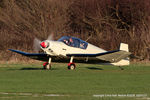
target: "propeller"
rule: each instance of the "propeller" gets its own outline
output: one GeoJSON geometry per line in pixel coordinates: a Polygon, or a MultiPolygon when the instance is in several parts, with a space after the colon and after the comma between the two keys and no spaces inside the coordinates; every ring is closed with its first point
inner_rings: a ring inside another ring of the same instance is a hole
{"type": "Polygon", "coordinates": [[[54,35],[52,34],[50,34],[47,39],[48,40],[54,40],[54,35]]]}
{"type": "Polygon", "coordinates": [[[33,46],[34,52],[38,53],[41,49],[40,43],[42,42],[42,41],[36,38],[34,40],[33,46]]]}
{"type": "MultiPolygon", "coordinates": [[[[41,49],[41,45],[42,41],[37,38],[35,38],[33,44],[33,48],[34,52],[39,53],[41,49]]],[[[53,39],[53,34],[50,34],[47,39],[48,40],[52,41],[53,39]]]]}

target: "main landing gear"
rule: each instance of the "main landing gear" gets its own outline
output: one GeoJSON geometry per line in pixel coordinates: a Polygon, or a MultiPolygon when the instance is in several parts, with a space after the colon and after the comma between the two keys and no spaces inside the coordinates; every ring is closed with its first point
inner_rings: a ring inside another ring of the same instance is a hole
{"type": "Polygon", "coordinates": [[[68,66],[69,71],[70,70],[74,70],[76,67],[74,63],[69,63],[68,66]]]}
{"type": "Polygon", "coordinates": [[[51,69],[51,58],[49,58],[49,61],[44,63],[43,66],[43,68],[47,70],[51,69]]]}
{"type": "Polygon", "coordinates": [[[46,71],[47,70],[51,69],[51,64],[50,64],[47,62],[46,61],[43,65],[43,67],[46,71]]]}
{"type": "MultiPolygon", "coordinates": [[[[71,57],[70,62],[68,65],[68,69],[70,70],[74,70],[76,67],[75,63],[73,63],[73,58],[75,57],[71,57]]],[[[49,58],[49,61],[44,63],[43,66],[44,69],[46,70],[50,70],[51,68],[51,58],[49,58]]]]}
{"type": "Polygon", "coordinates": [[[70,62],[68,65],[68,69],[70,70],[74,70],[76,67],[74,62],[73,64],[73,58],[75,57],[71,57],[70,62]]]}

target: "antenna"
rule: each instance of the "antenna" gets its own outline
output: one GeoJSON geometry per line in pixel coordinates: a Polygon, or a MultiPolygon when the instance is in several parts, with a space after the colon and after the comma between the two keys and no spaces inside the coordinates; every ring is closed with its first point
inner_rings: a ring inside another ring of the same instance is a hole
{"type": "Polygon", "coordinates": [[[86,43],[92,36],[91,34],[86,40],[86,43]]]}

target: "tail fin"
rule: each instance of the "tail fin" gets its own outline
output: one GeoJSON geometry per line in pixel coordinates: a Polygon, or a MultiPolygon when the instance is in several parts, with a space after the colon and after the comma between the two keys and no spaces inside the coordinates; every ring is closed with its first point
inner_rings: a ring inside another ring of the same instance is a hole
{"type": "Polygon", "coordinates": [[[121,43],[120,46],[120,50],[126,51],[129,52],[128,45],[129,44],[121,43]]]}
{"type": "MultiPolygon", "coordinates": [[[[118,66],[129,65],[130,64],[129,57],[126,58],[121,60],[115,63],[111,63],[114,65],[118,66]]],[[[128,45],[129,44],[121,43],[120,46],[120,50],[124,51],[129,52],[128,45]]]]}

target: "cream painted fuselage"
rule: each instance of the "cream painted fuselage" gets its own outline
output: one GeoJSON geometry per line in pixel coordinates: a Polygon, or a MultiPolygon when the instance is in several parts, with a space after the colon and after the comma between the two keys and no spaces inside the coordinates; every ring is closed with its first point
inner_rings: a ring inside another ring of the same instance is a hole
{"type": "Polygon", "coordinates": [[[47,54],[57,56],[57,55],[61,55],[66,56],[66,54],[94,54],[99,53],[106,52],[106,51],[93,45],[89,43],[88,44],[87,48],[85,49],[78,48],[69,46],[64,43],[60,41],[53,41],[45,40],[47,41],[43,41],[49,44],[50,45],[46,48],[42,48],[47,54]]]}
{"type": "MultiPolygon", "coordinates": [[[[69,59],[71,58],[66,56],[68,55],[66,54],[95,54],[108,52],[105,50],[100,48],[89,43],[88,44],[86,49],[83,49],[75,47],[70,46],[65,44],[64,42],[60,41],[56,41],[44,40],[46,41],[42,41],[46,43],[44,44],[48,44],[48,47],[44,48],[41,47],[43,51],[47,54],[51,56],[63,56],[68,58],[69,59]]],[[[78,58],[78,62],[93,63],[100,63],[98,64],[104,63],[110,65],[110,64],[113,65],[119,65],[117,66],[124,65],[129,65],[129,59],[127,58],[128,59],[123,59],[118,62],[113,63],[109,63],[105,62],[100,59],[96,57],[75,57],[76,61],[78,58]]],[[[126,49],[124,50],[126,51],[127,48],[128,51],[128,47],[129,46],[124,46],[127,47],[126,49]]]]}

